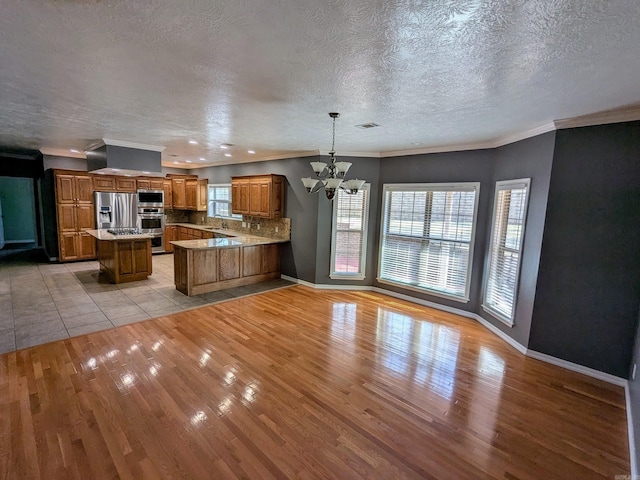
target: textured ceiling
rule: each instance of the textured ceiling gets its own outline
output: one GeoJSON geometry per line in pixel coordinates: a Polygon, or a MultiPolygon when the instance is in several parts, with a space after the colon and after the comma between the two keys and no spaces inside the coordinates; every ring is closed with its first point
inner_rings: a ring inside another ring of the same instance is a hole
{"type": "Polygon", "coordinates": [[[516,134],[561,119],[640,102],[640,2],[636,0],[404,0],[178,0],[0,0],[0,146],[32,148],[84,149],[102,138],[164,146],[163,163],[191,160],[193,165],[274,157],[289,152],[330,149],[331,122],[326,112],[339,111],[335,149],[340,152],[384,152],[476,143],[516,134]],[[370,121],[382,126],[365,131],[354,126],[370,121]],[[231,158],[224,157],[220,144],[233,144],[231,158]]]}

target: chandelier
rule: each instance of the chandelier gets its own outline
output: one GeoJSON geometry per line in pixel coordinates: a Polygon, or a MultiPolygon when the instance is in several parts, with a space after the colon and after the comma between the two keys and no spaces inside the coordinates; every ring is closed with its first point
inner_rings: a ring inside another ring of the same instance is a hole
{"type": "Polygon", "coordinates": [[[329,115],[333,120],[333,134],[331,151],[329,153],[332,161],[328,164],[321,162],[310,162],[312,168],[316,176],[315,178],[307,177],[301,179],[309,194],[317,193],[324,188],[326,196],[329,200],[333,199],[338,188],[342,189],[349,194],[356,194],[363,186],[366,180],[351,179],[353,180],[344,180],[345,175],[351,166],[352,162],[336,161],[335,154],[335,123],[340,114],[336,112],[330,112],[329,115]]]}

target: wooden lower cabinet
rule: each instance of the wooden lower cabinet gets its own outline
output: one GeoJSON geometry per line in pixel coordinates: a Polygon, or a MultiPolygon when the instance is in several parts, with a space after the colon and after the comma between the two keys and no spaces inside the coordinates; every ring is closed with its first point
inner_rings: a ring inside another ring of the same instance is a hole
{"type": "Polygon", "coordinates": [[[152,258],[151,239],[141,239],[125,240],[98,240],[98,257],[101,272],[105,274],[109,280],[114,283],[119,283],[142,280],[146,279],[152,272],[152,258]]]}
{"type": "Polygon", "coordinates": [[[96,258],[96,241],[94,237],[84,232],[60,232],[59,237],[60,259],[63,261],[84,260],[96,258]]]}
{"type": "Polygon", "coordinates": [[[178,240],[178,228],[180,227],[174,226],[166,226],[165,229],[165,252],[173,252],[173,245],[169,242],[178,240]]]}
{"type": "Polygon", "coordinates": [[[194,295],[256,283],[280,277],[279,244],[249,245],[234,247],[213,247],[204,249],[186,248],[174,245],[174,272],[176,289],[188,295],[194,295]],[[279,258],[273,260],[274,255],[279,258]]]}

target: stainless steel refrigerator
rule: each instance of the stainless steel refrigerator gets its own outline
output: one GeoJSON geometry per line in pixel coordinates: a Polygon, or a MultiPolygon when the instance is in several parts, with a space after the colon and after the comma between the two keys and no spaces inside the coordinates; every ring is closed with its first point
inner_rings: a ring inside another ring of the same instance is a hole
{"type": "Polygon", "coordinates": [[[138,198],[137,193],[120,193],[94,192],[97,229],[102,229],[125,228],[136,228],[138,217],[138,198]]]}

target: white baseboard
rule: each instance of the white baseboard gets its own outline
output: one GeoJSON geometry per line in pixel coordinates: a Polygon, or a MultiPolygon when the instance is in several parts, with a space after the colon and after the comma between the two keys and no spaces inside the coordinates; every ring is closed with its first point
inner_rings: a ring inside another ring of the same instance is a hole
{"type": "Polygon", "coordinates": [[[303,285],[307,286],[311,288],[322,290],[342,290],[371,291],[373,287],[365,285],[354,285],[332,284],[316,284],[312,283],[285,275],[281,274],[282,279],[303,285]]]}
{"type": "Polygon", "coordinates": [[[626,379],[574,363],[555,357],[529,349],[526,354],[527,356],[579,373],[616,385],[624,387],[628,383],[626,379]]]}
{"type": "Polygon", "coordinates": [[[638,473],[636,456],[635,437],[633,419],[629,387],[628,380],[625,385],[625,397],[627,418],[629,451],[630,455],[631,478],[639,478],[638,473]]]}
{"type": "Polygon", "coordinates": [[[487,329],[520,352],[524,355],[528,355],[528,348],[521,344],[511,337],[503,332],[497,327],[479,315],[475,314],[476,320],[487,329]]]}

